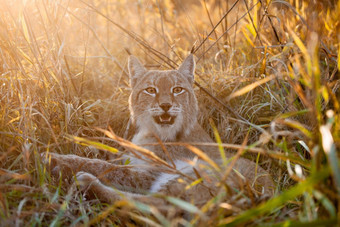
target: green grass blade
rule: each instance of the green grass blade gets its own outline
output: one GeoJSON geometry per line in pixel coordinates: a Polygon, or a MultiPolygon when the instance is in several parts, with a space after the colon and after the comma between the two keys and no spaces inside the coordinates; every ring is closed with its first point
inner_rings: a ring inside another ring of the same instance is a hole
{"type": "Polygon", "coordinates": [[[187,202],[177,198],[173,197],[166,197],[167,200],[171,203],[191,213],[195,213],[204,215],[200,209],[199,209],[195,206],[190,203],[187,202]]]}
{"type": "Polygon", "coordinates": [[[315,185],[324,179],[329,175],[329,169],[324,169],[312,175],[306,180],[296,185],[284,192],[280,195],[276,197],[271,199],[255,208],[246,211],[235,217],[229,217],[221,221],[219,225],[232,226],[237,226],[241,224],[254,219],[260,215],[267,213],[285,203],[288,201],[293,199],[300,195],[306,191],[312,189],[314,185],[315,185]]]}
{"type": "Polygon", "coordinates": [[[332,226],[336,226],[338,222],[338,219],[336,218],[332,218],[330,219],[320,219],[310,222],[304,222],[289,220],[275,224],[263,225],[263,227],[303,227],[319,227],[332,226]]]}

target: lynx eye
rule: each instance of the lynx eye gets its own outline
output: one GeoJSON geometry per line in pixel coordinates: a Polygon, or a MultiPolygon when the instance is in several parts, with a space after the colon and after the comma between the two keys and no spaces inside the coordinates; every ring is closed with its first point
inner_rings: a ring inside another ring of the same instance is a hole
{"type": "Polygon", "coordinates": [[[177,87],[173,88],[172,92],[175,94],[180,94],[184,92],[184,89],[181,87],[177,87]]]}
{"type": "Polygon", "coordinates": [[[152,87],[149,87],[145,89],[145,92],[152,95],[156,94],[157,92],[156,88],[152,87]]]}

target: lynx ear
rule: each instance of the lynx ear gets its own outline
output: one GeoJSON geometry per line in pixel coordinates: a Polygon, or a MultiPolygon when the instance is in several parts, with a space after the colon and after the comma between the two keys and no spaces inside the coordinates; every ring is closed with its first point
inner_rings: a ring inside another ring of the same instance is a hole
{"type": "Polygon", "coordinates": [[[178,69],[178,71],[182,74],[187,77],[190,83],[193,83],[194,79],[195,63],[194,57],[191,53],[183,62],[181,65],[178,69]]]}
{"type": "Polygon", "coordinates": [[[135,56],[131,55],[128,60],[128,65],[130,80],[130,86],[132,87],[135,85],[138,78],[147,72],[147,71],[141,63],[135,56]]]}

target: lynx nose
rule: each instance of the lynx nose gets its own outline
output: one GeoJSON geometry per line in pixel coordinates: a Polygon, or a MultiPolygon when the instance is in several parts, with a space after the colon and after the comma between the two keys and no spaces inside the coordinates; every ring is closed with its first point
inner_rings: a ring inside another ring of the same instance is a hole
{"type": "Polygon", "coordinates": [[[163,103],[159,105],[161,106],[160,107],[166,112],[173,106],[169,103],[163,103]]]}

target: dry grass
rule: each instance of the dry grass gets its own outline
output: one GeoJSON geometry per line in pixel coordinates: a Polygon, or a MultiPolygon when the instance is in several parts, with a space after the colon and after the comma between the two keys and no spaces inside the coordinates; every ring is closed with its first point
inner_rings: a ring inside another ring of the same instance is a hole
{"type": "Polygon", "coordinates": [[[173,225],[179,222],[185,225],[260,225],[297,226],[312,225],[327,226],[339,224],[340,210],[340,181],[339,158],[340,136],[340,59],[339,55],[340,49],[340,2],[335,0],[318,1],[294,0],[277,1],[267,0],[243,0],[235,1],[203,0],[199,1],[159,0],[134,1],[36,0],[27,1],[13,0],[0,0],[0,220],[0,226],[92,225],[173,225]],[[249,210],[233,209],[218,200],[211,201],[205,208],[215,207],[215,212],[204,219],[188,204],[175,203],[169,210],[181,205],[193,212],[193,219],[188,221],[167,219],[145,205],[136,204],[141,213],[132,213],[131,205],[123,202],[113,205],[101,204],[96,201],[86,201],[76,189],[65,190],[63,182],[54,185],[40,160],[40,152],[72,153],[84,156],[106,158],[107,153],[80,144],[69,139],[68,135],[90,139],[120,149],[119,145],[106,137],[94,127],[106,129],[110,126],[117,135],[124,137],[129,117],[127,103],[129,90],[126,66],[128,51],[137,56],[151,68],[174,68],[187,54],[191,48],[197,57],[196,86],[201,112],[199,121],[214,138],[213,125],[208,121],[213,121],[226,149],[234,150],[248,137],[249,150],[243,155],[254,160],[271,172],[277,185],[276,197],[249,210]]]}

